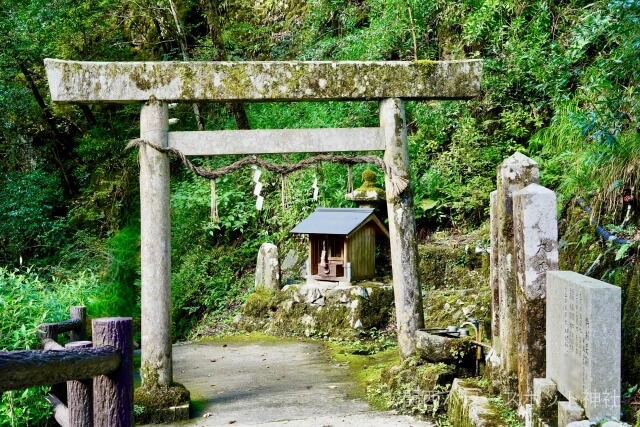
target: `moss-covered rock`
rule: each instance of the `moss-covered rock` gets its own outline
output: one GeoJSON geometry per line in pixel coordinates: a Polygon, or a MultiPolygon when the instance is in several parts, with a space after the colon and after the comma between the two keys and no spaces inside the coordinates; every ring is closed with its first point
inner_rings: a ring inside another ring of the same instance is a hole
{"type": "Polygon", "coordinates": [[[488,245],[488,229],[486,227],[468,235],[453,235],[449,233],[435,233],[428,243],[419,246],[419,274],[423,289],[424,301],[423,299],[425,326],[429,328],[441,328],[451,325],[457,326],[472,318],[478,320],[484,332],[482,339],[486,338],[486,331],[490,331],[491,301],[491,293],[489,283],[489,257],[487,251],[477,251],[475,247],[488,245]]]}
{"type": "Polygon", "coordinates": [[[261,318],[267,317],[273,312],[277,310],[279,305],[287,296],[282,292],[260,287],[255,292],[248,296],[242,309],[243,314],[250,317],[261,318]]]}
{"type": "Polygon", "coordinates": [[[142,424],[149,423],[160,423],[187,419],[189,414],[188,407],[190,400],[190,393],[182,384],[174,383],[170,387],[152,386],[144,386],[135,390],[134,395],[135,415],[136,423],[142,424]]]}
{"type": "Polygon", "coordinates": [[[475,354],[476,347],[471,341],[473,337],[453,338],[431,334],[425,331],[418,331],[416,334],[416,346],[418,355],[429,362],[462,363],[471,356],[475,354]]]}
{"type": "Polygon", "coordinates": [[[401,364],[386,367],[382,370],[380,384],[375,391],[377,395],[384,398],[390,409],[394,409],[401,413],[417,415],[433,415],[442,409],[449,385],[455,374],[455,370],[453,366],[442,363],[428,363],[418,357],[409,357],[402,360],[401,364]]]}
{"type": "Polygon", "coordinates": [[[449,396],[447,408],[447,417],[450,423],[457,427],[494,427],[509,426],[508,422],[501,417],[499,408],[492,404],[481,388],[472,380],[462,380],[456,378],[453,382],[449,396]]]}
{"type": "Polygon", "coordinates": [[[363,330],[374,328],[383,329],[392,321],[393,291],[390,285],[365,281],[357,286],[335,284],[313,285],[288,285],[281,291],[260,291],[250,295],[243,308],[241,317],[237,321],[238,328],[247,331],[260,331],[283,336],[314,336],[353,337],[363,330]]]}
{"type": "Polygon", "coordinates": [[[483,332],[481,339],[486,340],[490,331],[491,319],[491,291],[488,284],[469,289],[438,289],[425,291],[424,300],[425,313],[424,315],[426,328],[442,328],[450,325],[459,326],[464,322],[472,318],[478,320],[483,332]]]}

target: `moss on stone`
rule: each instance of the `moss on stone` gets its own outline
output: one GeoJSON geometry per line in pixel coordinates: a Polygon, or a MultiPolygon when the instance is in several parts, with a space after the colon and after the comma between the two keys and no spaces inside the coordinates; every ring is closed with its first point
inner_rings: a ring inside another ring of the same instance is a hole
{"type": "Polygon", "coordinates": [[[134,405],[143,408],[141,412],[136,414],[136,423],[151,423],[173,421],[173,415],[170,410],[170,408],[189,404],[190,400],[190,393],[182,384],[174,383],[169,387],[164,387],[156,385],[146,385],[135,390],[134,395],[134,405]]]}
{"type": "Polygon", "coordinates": [[[381,373],[380,385],[375,392],[389,403],[387,409],[395,409],[401,413],[419,415],[432,414],[441,407],[446,395],[446,391],[455,374],[455,369],[452,365],[428,363],[417,357],[407,357],[399,364],[385,366],[381,373]]]}
{"type": "Polygon", "coordinates": [[[454,235],[442,232],[432,235],[429,243],[418,246],[420,282],[424,285],[423,298],[425,326],[429,328],[440,328],[452,325],[457,326],[470,318],[478,320],[483,328],[483,340],[489,334],[491,322],[491,291],[489,283],[489,254],[484,252],[477,253],[475,249],[477,244],[488,240],[488,226],[468,235],[454,235]]]}
{"type": "Polygon", "coordinates": [[[363,295],[353,293],[358,287],[343,288],[330,296],[326,295],[321,303],[306,303],[299,293],[299,286],[291,285],[284,291],[261,290],[249,296],[242,310],[242,314],[237,323],[238,329],[246,331],[261,331],[280,336],[326,336],[346,338],[355,337],[362,330],[373,328],[383,329],[388,325],[392,318],[393,291],[391,286],[370,282],[359,284],[363,295]],[[342,300],[345,292],[347,297],[346,302],[342,300]]]}
{"type": "Polygon", "coordinates": [[[363,284],[369,291],[369,296],[359,307],[360,312],[358,318],[362,320],[364,329],[376,328],[381,329],[387,326],[391,317],[390,312],[394,302],[394,298],[393,291],[386,287],[381,287],[380,285],[368,284],[363,284]]]}
{"type": "MultiPolygon", "coordinates": [[[[437,289],[426,291],[423,299],[425,310],[424,316],[425,320],[425,324],[427,328],[442,328],[451,325],[456,326],[460,325],[469,318],[475,318],[482,325],[483,331],[483,335],[482,339],[486,339],[490,332],[491,298],[491,291],[488,285],[469,289],[437,289]]],[[[469,332],[473,335],[473,331],[469,332]]]]}
{"type": "Polygon", "coordinates": [[[515,413],[497,397],[493,397],[487,394],[486,389],[478,378],[471,378],[462,380],[458,379],[457,384],[452,391],[449,396],[447,408],[447,417],[450,423],[458,427],[513,427],[522,425],[517,420],[515,413]]]}
{"type": "Polygon", "coordinates": [[[386,194],[384,190],[376,186],[376,173],[369,169],[366,169],[362,174],[362,185],[358,188],[352,193],[353,200],[363,199],[367,199],[371,197],[370,193],[373,192],[379,199],[384,200],[386,194]]]}
{"type": "Polygon", "coordinates": [[[112,100],[116,102],[138,102],[153,94],[166,101],[207,100],[211,101],[272,100],[339,100],[401,98],[409,99],[432,98],[437,99],[468,98],[479,95],[479,80],[482,64],[478,61],[440,63],[432,61],[416,61],[412,63],[378,62],[346,62],[266,63],[198,62],[114,63],[100,64],[51,60],[47,62],[47,69],[59,69],[62,73],[59,97],[56,101],[71,102],[104,101],[109,98],[104,92],[104,83],[113,81],[115,76],[125,85],[122,98],[112,100]],[[99,81],[103,82],[101,90],[96,90],[96,85],[99,81]],[[78,80],[83,88],[78,89],[78,80]]]}
{"type": "Polygon", "coordinates": [[[547,396],[543,396],[543,399],[540,403],[540,405],[534,404],[532,414],[532,423],[534,427],[541,427],[545,425],[557,425],[558,409],[558,398],[557,394],[547,396]]]}
{"type": "Polygon", "coordinates": [[[477,253],[467,245],[460,247],[445,246],[440,244],[427,244],[425,245],[420,245],[418,250],[419,260],[419,273],[421,282],[432,288],[440,288],[444,287],[457,288],[467,288],[482,285],[485,278],[481,271],[482,265],[482,255],[477,253]]]}
{"type": "Polygon", "coordinates": [[[256,318],[265,318],[277,310],[280,303],[286,298],[286,294],[280,291],[274,291],[260,286],[255,292],[248,296],[242,309],[244,315],[256,318]]]}
{"type": "Polygon", "coordinates": [[[623,376],[631,384],[637,383],[640,379],[640,358],[637,357],[637,349],[640,348],[640,314],[638,310],[640,306],[640,265],[636,263],[630,270],[631,270],[627,285],[623,287],[622,337],[623,348],[622,355],[623,376]]]}
{"type": "Polygon", "coordinates": [[[303,321],[309,309],[308,304],[298,303],[293,301],[289,304],[281,304],[280,306],[266,322],[264,330],[279,336],[303,336],[307,326],[303,321]]]}

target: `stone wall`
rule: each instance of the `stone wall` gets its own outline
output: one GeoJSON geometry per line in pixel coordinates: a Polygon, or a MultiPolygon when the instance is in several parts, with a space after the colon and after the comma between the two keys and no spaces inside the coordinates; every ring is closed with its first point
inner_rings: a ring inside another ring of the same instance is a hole
{"type": "Polygon", "coordinates": [[[366,282],[353,286],[330,281],[314,284],[287,285],[281,290],[260,289],[248,297],[241,315],[235,319],[238,329],[249,331],[260,331],[277,335],[310,336],[325,336],[344,337],[357,335],[361,331],[373,328],[383,329],[393,322],[393,286],[380,283],[366,282]]]}

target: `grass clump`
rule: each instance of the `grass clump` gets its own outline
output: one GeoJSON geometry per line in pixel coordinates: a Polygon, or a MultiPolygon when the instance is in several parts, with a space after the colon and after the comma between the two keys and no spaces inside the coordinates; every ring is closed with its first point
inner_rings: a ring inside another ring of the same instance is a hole
{"type": "MultiPolygon", "coordinates": [[[[105,286],[93,272],[87,271],[78,273],[73,277],[62,280],[54,277],[45,280],[30,269],[19,271],[0,267],[0,311],[2,315],[0,323],[0,351],[37,349],[40,345],[36,332],[38,324],[68,320],[70,306],[79,305],[87,305],[88,317],[97,317],[119,315],[116,313],[107,311],[109,298],[118,298],[107,292],[105,286]]],[[[43,398],[47,388],[36,387],[28,389],[3,393],[0,402],[0,426],[34,425],[42,425],[50,416],[50,407],[43,398]]]]}

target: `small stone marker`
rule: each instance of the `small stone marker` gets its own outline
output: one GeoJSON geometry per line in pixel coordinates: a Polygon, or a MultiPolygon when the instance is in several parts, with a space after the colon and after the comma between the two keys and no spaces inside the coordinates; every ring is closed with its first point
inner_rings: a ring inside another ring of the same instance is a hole
{"type": "Polygon", "coordinates": [[[260,248],[257,259],[255,282],[255,286],[256,290],[263,288],[271,290],[280,290],[280,267],[278,257],[278,249],[274,244],[268,243],[263,243],[260,248]]]}
{"type": "Polygon", "coordinates": [[[560,393],[570,400],[582,403],[587,417],[594,422],[604,418],[620,419],[621,332],[621,292],[620,288],[574,272],[564,271],[548,271],[547,276],[547,312],[546,325],[547,335],[546,358],[547,362],[546,376],[555,382],[560,393]]]}

